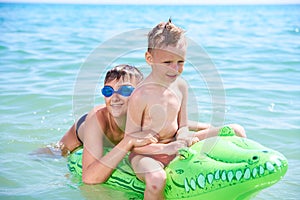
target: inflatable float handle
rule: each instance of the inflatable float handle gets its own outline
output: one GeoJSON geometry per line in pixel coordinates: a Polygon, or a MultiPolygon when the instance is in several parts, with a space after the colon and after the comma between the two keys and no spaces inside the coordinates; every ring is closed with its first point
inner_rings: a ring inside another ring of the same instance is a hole
{"type": "Polygon", "coordinates": [[[222,136],[235,136],[235,132],[234,131],[231,127],[227,126],[222,127],[219,131],[219,134],[217,135],[222,136]]]}
{"type": "Polygon", "coordinates": [[[192,157],[196,152],[193,150],[187,147],[183,148],[182,148],[178,150],[179,159],[182,160],[188,160],[192,158],[192,157]]]}

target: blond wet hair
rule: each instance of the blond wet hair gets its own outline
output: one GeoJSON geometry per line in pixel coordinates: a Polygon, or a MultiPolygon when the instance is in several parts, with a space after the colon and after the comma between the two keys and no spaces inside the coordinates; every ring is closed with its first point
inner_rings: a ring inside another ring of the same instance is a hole
{"type": "Polygon", "coordinates": [[[162,22],[155,26],[148,34],[148,51],[150,52],[154,49],[160,49],[169,46],[178,47],[182,46],[184,47],[187,45],[185,35],[184,36],[185,31],[181,28],[173,24],[171,18],[169,18],[168,22],[162,22]]]}

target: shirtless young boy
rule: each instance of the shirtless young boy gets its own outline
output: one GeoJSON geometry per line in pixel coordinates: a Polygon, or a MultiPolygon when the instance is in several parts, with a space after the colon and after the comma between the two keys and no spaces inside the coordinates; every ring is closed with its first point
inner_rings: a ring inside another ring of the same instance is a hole
{"type": "Polygon", "coordinates": [[[166,178],[164,168],[175,156],[178,149],[190,145],[199,139],[188,133],[187,105],[188,88],[186,82],[179,77],[183,71],[186,54],[187,45],[183,30],[175,25],[170,20],[166,23],[162,22],[152,29],[148,35],[148,50],[145,55],[146,62],[151,66],[152,70],[151,72],[133,93],[129,101],[125,134],[129,134],[145,130],[152,130],[158,134],[158,143],[145,146],[146,147],[135,148],[130,155],[131,164],[139,179],[145,182],[146,186],[144,194],[144,199],[155,200],[164,198],[163,194],[166,178]],[[184,137],[180,136],[184,133],[184,137]]]}
{"type": "MultiPolygon", "coordinates": [[[[217,134],[222,127],[212,127],[208,124],[189,122],[189,128],[188,130],[187,105],[188,88],[186,82],[179,76],[183,71],[185,61],[187,46],[186,38],[182,29],[176,26],[170,20],[166,23],[164,22],[160,23],[149,32],[148,37],[148,50],[145,54],[146,61],[151,67],[152,71],[138,87],[134,91],[128,103],[127,118],[125,134],[137,133],[146,130],[151,130],[155,133],[158,133],[158,143],[152,144],[146,146],[134,148],[129,157],[133,168],[138,178],[146,183],[144,195],[144,200],[157,200],[164,199],[164,189],[166,181],[166,175],[164,169],[176,155],[179,148],[189,146],[198,141],[217,134]],[[197,131],[192,133],[187,130],[197,131]]],[[[243,128],[237,124],[227,125],[232,128],[238,136],[247,137],[243,128]]]]}
{"type": "Polygon", "coordinates": [[[119,163],[133,147],[142,146],[158,141],[151,135],[144,132],[144,137],[142,137],[143,133],[139,133],[139,137],[134,137],[134,135],[128,135],[124,136],[124,131],[126,122],[127,106],[128,100],[133,90],[140,82],[143,78],[142,73],[135,67],[127,65],[118,65],[107,72],[104,82],[104,86],[101,91],[105,100],[105,105],[100,105],[93,108],[90,112],[79,119],[67,132],[59,142],[59,145],[63,155],[66,155],[69,151],[73,151],[79,146],[83,145],[82,170],[82,179],[84,183],[91,184],[102,183],[106,181],[119,163]],[[103,156],[104,147],[112,147],[111,151],[104,155],[103,156]]]}

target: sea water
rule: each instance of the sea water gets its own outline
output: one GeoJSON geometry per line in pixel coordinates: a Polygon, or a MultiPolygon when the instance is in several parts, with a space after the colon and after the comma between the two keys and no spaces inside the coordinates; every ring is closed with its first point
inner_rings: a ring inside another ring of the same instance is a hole
{"type": "Polygon", "coordinates": [[[186,30],[186,35],[194,45],[190,47],[184,72],[181,76],[188,82],[190,95],[188,106],[190,119],[214,124],[231,123],[241,124],[246,130],[249,138],[284,154],[289,162],[288,172],[281,181],[259,193],[254,199],[261,200],[299,199],[300,161],[299,151],[300,127],[300,5],[255,6],[173,6],[71,5],[40,4],[8,4],[0,3],[0,110],[1,116],[0,153],[0,199],[129,199],[128,195],[109,188],[98,186],[79,186],[77,180],[70,176],[66,164],[66,159],[58,156],[32,155],[35,150],[58,141],[77,118],[95,105],[104,103],[99,91],[102,85],[105,71],[115,65],[124,63],[139,66],[146,75],[151,68],[144,62],[144,53],[146,49],[146,31],[161,21],[167,21],[171,16],[173,22],[186,30]]]}

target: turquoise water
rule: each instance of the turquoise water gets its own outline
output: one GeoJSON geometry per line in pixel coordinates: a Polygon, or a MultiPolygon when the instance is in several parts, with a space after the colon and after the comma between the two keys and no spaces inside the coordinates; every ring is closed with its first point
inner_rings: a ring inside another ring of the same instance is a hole
{"type": "MultiPolygon", "coordinates": [[[[146,44],[139,44],[141,34],[135,38],[134,33],[146,28],[150,28],[162,21],[166,21],[171,15],[173,22],[187,30],[187,36],[206,51],[213,63],[213,69],[220,77],[215,83],[220,91],[218,95],[225,95],[225,101],[215,103],[214,86],[209,85],[209,73],[202,69],[193,58],[199,61],[196,47],[192,47],[188,53],[192,56],[186,66],[183,77],[189,84],[191,97],[189,102],[190,118],[215,124],[214,111],[215,106],[223,113],[221,117],[224,123],[239,123],[246,129],[248,137],[283,153],[289,159],[289,169],[286,175],[280,182],[258,194],[254,199],[260,200],[264,199],[299,199],[300,163],[299,151],[300,127],[300,6],[140,6],[62,5],[25,4],[0,4],[0,95],[1,151],[0,199],[95,199],[100,196],[107,199],[128,199],[127,194],[99,186],[78,186],[77,182],[68,172],[65,158],[30,155],[35,149],[57,142],[78,116],[94,105],[103,102],[98,89],[102,83],[104,71],[111,67],[102,63],[114,64],[127,63],[140,66],[145,73],[150,72],[143,58],[146,44]],[[90,65],[97,63],[97,70],[87,74],[92,80],[91,85],[80,85],[80,77],[90,70],[90,65]],[[121,53],[116,58],[115,54],[119,49],[121,53]],[[92,62],[95,54],[98,60],[92,62]]],[[[143,35],[141,42],[147,42],[143,35]]]]}

